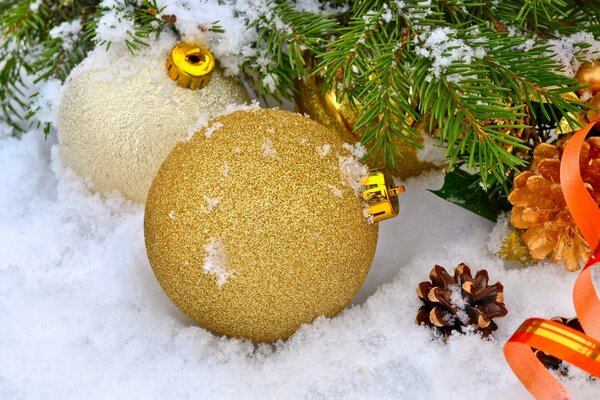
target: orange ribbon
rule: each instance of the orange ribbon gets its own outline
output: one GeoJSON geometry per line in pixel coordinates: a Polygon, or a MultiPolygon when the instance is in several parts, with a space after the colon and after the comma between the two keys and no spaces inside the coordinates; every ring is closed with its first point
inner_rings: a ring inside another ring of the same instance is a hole
{"type": "Polygon", "coordinates": [[[576,313],[586,334],[577,331],[564,325],[555,322],[534,318],[525,321],[504,347],[504,353],[510,367],[523,384],[537,400],[568,400],[569,396],[561,383],[545,368],[532,351],[532,347],[565,361],[595,376],[600,378],[600,301],[593,286],[591,266],[600,263],[600,209],[585,187],[580,170],[580,155],[582,146],[589,131],[599,121],[594,121],[576,133],[568,142],[562,156],[560,174],[562,191],[571,214],[581,233],[595,254],[588,262],[579,276],[574,286],[573,299],[576,313]]]}

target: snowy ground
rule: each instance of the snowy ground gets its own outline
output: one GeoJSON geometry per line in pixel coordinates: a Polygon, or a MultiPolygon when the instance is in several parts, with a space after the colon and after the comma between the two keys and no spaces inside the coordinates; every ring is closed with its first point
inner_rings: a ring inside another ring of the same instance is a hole
{"type": "MultiPolygon", "coordinates": [[[[80,180],[62,168],[52,139],[44,142],[41,132],[30,132],[21,139],[0,139],[0,399],[412,399],[529,399],[505,362],[500,348],[525,317],[572,316],[571,287],[576,277],[559,266],[546,264],[522,269],[508,268],[487,249],[493,225],[435,197],[424,189],[440,187],[441,176],[432,175],[406,182],[408,192],[401,197],[402,216],[381,225],[381,236],[375,264],[354,305],[333,320],[321,319],[299,330],[292,338],[275,346],[256,346],[239,340],[219,338],[193,324],[172,305],[156,281],[146,259],[142,229],[143,207],[129,204],[116,195],[103,199],[86,191],[80,180]],[[414,290],[436,263],[450,268],[463,261],[475,269],[486,267],[492,279],[504,282],[509,315],[500,322],[495,341],[483,341],[477,336],[452,337],[446,345],[432,339],[430,331],[413,323],[419,303],[414,290]]],[[[575,371],[575,378],[565,382],[575,399],[597,399],[600,387],[575,371]]]]}

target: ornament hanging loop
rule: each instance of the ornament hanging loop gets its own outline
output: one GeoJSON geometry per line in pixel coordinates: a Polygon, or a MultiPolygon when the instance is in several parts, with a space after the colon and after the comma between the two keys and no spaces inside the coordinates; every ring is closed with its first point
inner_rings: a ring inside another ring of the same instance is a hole
{"type": "Polygon", "coordinates": [[[215,60],[213,54],[205,47],[184,42],[179,42],[172,50],[166,62],[166,67],[169,77],[174,81],[176,81],[178,86],[194,90],[203,88],[208,85],[215,67],[215,60]]]}
{"type": "Polygon", "coordinates": [[[370,171],[368,175],[361,179],[361,184],[366,187],[362,195],[363,199],[369,204],[368,213],[372,216],[374,221],[377,222],[396,217],[399,212],[399,207],[398,196],[405,191],[404,186],[395,186],[391,175],[380,170],[375,169],[370,171]]]}

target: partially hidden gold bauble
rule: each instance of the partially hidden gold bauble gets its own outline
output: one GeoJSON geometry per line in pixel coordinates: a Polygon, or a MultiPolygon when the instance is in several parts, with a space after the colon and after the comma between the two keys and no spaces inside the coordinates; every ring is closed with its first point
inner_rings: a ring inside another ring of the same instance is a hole
{"type": "Polygon", "coordinates": [[[215,118],[189,141],[179,143],[162,164],[151,187],[146,206],[144,227],[147,253],[156,277],[171,300],[185,313],[204,327],[218,334],[266,342],[287,338],[303,324],[310,323],[318,316],[332,317],[344,309],[360,287],[368,272],[374,256],[379,226],[365,218],[358,179],[367,172],[350,154],[336,133],[301,115],[283,111],[262,109],[236,112],[215,118]]]}
{"type": "MultiPolygon", "coordinates": [[[[323,83],[321,78],[316,74],[296,82],[298,92],[295,101],[297,111],[309,115],[312,119],[337,132],[344,141],[352,143],[361,141],[361,134],[353,129],[358,117],[357,109],[351,106],[348,100],[338,101],[335,93],[331,90],[322,95],[323,83]]],[[[419,159],[418,150],[404,139],[393,137],[394,142],[398,148],[402,158],[398,160],[398,164],[396,168],[389,170],[400,179],[405,179],[422,174],[427,171],[437,168],[433,163],[419,159]]],[[[374,166],[380,168],[384,167],[384,160],[368,160],[374,166]]]]}
{"type": "MultiPolygon", "coordinates": [[[[592,107],[587,112],[587,121],[591,122],[596,120],[600,118],[600,93],[595,95],[589,100],[587,104],[592,107]]],[[[600,122],[598,122],[595,126],[596,130],[600,128],[600,122]]]]}
{"type": "Polygon", "coordinates": [[[581,85],[588,85],[588,87],[579,91],[579,94],[590,93],[591,95],[595,95],[600,92],[600,60],[596,61],[582,64],[577,73],[576,76],[581,85]]]}
{"type": "MultiPolygon", "coordinates": [[[[140,65],[134,74],[122,74],[117,65],[111,72],[104,67],[96,68],[92,61],[87,60],[73,71],[66,84],[66,91],[59,110],[58,133],[60,153],[65,164],[81,176],[92,179],[95,191],[104,192],[117,190],[135,202],[144,203],[153,178],[161,163],[177,142],[187,137],[190,129],[202,115],[209,119],[225,110],[228,105],[249,102],[249,96],[240,81],[224,76],[218,66],[211,70],[210,81],[203,85],[183,85],[182,81],[174,82],[168,77],[164,62],[151,64],[142,56],[131,56],[130,63],[140,65]]],[[[191,52],[189,60],[201,62],[191,52]]],[[[164,61],[169,55],[165,54],[164,61]]]]}

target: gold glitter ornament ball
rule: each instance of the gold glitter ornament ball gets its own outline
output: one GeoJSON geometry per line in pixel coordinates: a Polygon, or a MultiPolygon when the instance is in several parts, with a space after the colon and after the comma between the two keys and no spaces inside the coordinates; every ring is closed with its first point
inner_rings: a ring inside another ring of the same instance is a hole
{"type": "MultiPolygon", "coordinates": [[[[141,66],[137,72],[123,77],[116,66],[114,71],[97,68],[84,61],[84,68],[76,68],[67,81],[65,94],[59,110],[58,133],[60,154],[65,164],[81,176],[91,178],[95,190],[102,192],[117,190],[135,202],[144,203],[153,178],[161,163],[178,141],[189,135],[189,130],[203,113],[209,119],[222,112],[230,104],[246,103],[250,98],[240,81],[226,77],[216,68],[208,85],[200,91],[177,87],[177,83],[170,80],[162,62],[148,66],[141,66]]],[[[131,56],[131,63],[147,63],[146,58],[139,56],[131,56]]]]}
{"type": "Polygon", "coordinates": [[[348,171],[354,170],[349,153],[336,133],[301,115],[283,111],[262,109],[236,112],[216,118],[188,142],[179,143],[161,166],[149,192],[145,213],[145,236],[147,253],[156,277],[171,300],[185,313],[204,327],[218,334],[266,342],[287,338],[305,323],[310,323],[320,315],[331,317],[343,310],[360,287],[370,268],[377,243],[378,225],[369,222],[363,213],[363,204],[351,186],[352,179],[348,180],[348,171]]]}

